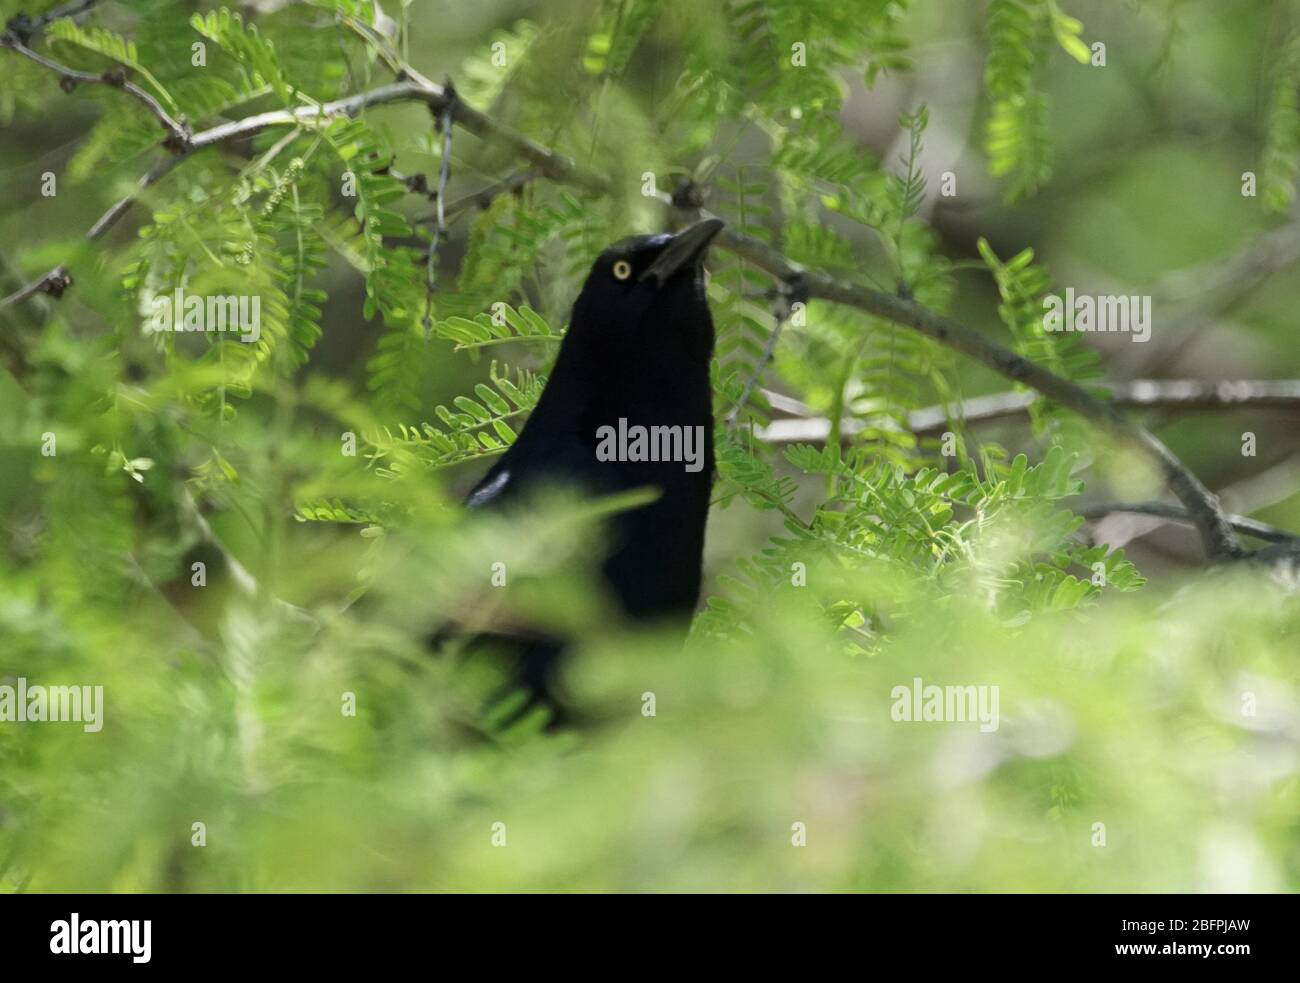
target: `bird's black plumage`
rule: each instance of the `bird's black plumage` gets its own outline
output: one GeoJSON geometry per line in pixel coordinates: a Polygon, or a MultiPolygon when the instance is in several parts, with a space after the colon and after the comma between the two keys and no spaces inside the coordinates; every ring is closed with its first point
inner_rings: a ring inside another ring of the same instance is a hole
{"type": "MultiPolygon", "coordinates": [[[[616,243],[599,255],[575,303],[570,323],[546,387],[514,444],[491,468],[466,499],[469,508],[498,509],[528,498],[544,485],[563,484],[595,495],[653,486],[660,494],[653,503],[618,514],[610,520],[602,572],[606,583],[629,619],[687,623],[700,594],[702,554],[714,463],[710,364],[715,336],[705,294],[702,258],[722,223],[710,219],[675,235],[636,236],[616,243]],[[597,447],[613,432],[635,433],[635,428],[676,428],[683,439],[699,439],[694,460],[602,460],[597,447]]],[[[517,678],[535,700],[549,698],[552,671],[566,644],[562,638],[536,637],[513,644],[519,658],[517,678]]],[[[527,535],[526,517],[521,517],[521,535],[527,535]]]]}

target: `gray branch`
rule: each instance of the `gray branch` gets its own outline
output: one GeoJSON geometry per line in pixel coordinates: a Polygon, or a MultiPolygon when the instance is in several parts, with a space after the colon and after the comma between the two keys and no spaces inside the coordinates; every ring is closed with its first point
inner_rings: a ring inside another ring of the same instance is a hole
{"type": "MultiPolygon", "coordinates": [[[[462,212],[472,208],[486,210],[501,195],[517,193],[538,176],[532,169],[522,169],[477,191],[463,196],[445,205],[446,220],[449,224],[462,212]]],[[[415,220],[418,225],[437,221],[437,213],[433,212],[415,220]]]]}
{"type": "MultiPolygon", "coordinates": [[[[156,182],[182,159],[182,155],[165,159],[140,178],[136,192],[117,201],[97,219],[84,236],[88,242],[93,242],[100,238],[119,220],[125,215],[140,193],[156,182]]],[[[0,300],[0,310],[42,293],[58,298],[74,283],[65,265],[60,265],[0,300]]]]}
{"type": "Polygon", "coordinates": [[[153,95],[126,77],[125,70],[119,68],[98,74],[77,70],[48,58],[28,47],[9,29],[0,35],[0,47],[8,48],[59,76],[60,87],[70,93],[77,84],[98,84],[121,89],[139,101],[153,115],[158,119],[169,135],[163,144],[174,153],[183,153],[189,139],[189,132],[184,125],[172,117],[153,95]]]}
{"type": "MultiPolygon", "coordinates": [[[[1163,502],[1146,502],[1142,503],[1104,503],[1079,510],[1078,514],[1087,520],[1097,520],[1116,513],[1126,513],[1152,516],[1190,524],[1194,521],[1186,509],[1163,502]]],[[[1268,542],[1277,543],[1300,543],[1300,537],[1274,526],[1241,515],[1226,515],[1227,520],[1234,530],[1268,542]]]]}
{"type": "Polygon", "coordinates": [[[64,18],[76,19],[97,5],[101,0],[71,0],[73,1],[60,7],[51,8],[36,18],[32,18],[24,13],[15,14],[5,26],[5,32],[11,34],[24,44],[28,44],[42,33],[49,24],[56,20],[64,18]]]}
{"type": "Polygon", "coordinates": [[[15,303],[19,303],[38,294],[47,294],[58,299],[72,283],[72,278],[64,266],[58,266],[9,295],[0,300],[0,309],[15,303]]]}
{"type": "MultiPolygon", "coordinates": [[[[1118,407],[1141,409],[1169,408],[1183,410],[1228,410],[1246,407],[1263,407],[1300,412],[1300,380],[1184,380],[1139,380],[1108,385],[1113,394],[1111,402],[1118,407]]],[[[1019,416],[1042,398],[1038,393],[1024,391],[1009,391],[969,399],[953,406],[929,406],[911,412],[908,416],[908,429],[919,436],[941,433],[955,423],[972,424],[1019,416]]],[[[796,418],[776,420],[756,433],[769,443],[820,443],[828,439],[831,427],[829,419],[796,411],[797,402],[777,395],[781,409],[796,413],[796,418]]],[[[844,419],[840,434],[846,438],[862,430],[867,425],[858,419],[844,419]]]]}

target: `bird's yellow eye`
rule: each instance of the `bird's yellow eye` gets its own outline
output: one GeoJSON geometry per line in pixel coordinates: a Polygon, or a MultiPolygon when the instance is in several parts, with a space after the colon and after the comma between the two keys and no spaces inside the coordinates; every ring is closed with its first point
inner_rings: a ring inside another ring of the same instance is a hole
{"type": "Polygon", "coordinates": [[[630,263],[625,260],[618,260],[613,266],[612,271],[615,278],[621,281],[626,280],[631,276],[632,270],[630,263]]]}

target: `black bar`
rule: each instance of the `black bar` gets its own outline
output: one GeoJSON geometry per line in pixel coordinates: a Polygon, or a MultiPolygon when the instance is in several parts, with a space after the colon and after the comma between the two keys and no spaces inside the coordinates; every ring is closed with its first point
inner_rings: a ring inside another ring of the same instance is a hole
{"type": "Polygon", "coordinates": [[[864,970],[906,960],[918,970],[947,966],[977,970],[1136,966],[1182,971],[1201,965],[1219,973],[1288,962],[1297,954],[1295,896],[1099,896],[703,896],[562,897],[410,895],[184,895],[16,896],[0,897],[0,936],[6,968],[151,971],[246,969],[367,970],[402,964],[447,970],[457,965],[497,971],[512,963],[546,972],[558,960],[577,968],[613,944],[633,963],[646,960],[667,970],[687,951],[736,966],[782,954],[816,960],[847,957],[864,970]],[[80,948],[117,943],[118,953],[52,952],[70,942],[75,911],[80,948]],[[144,922],[148,922],[147,962],[144,958],[144,922]]]}

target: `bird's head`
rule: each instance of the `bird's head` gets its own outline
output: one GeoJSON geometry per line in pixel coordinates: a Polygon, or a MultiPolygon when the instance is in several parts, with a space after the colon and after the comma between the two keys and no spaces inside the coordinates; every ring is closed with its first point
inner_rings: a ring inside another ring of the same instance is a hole
{"type": "Polygon", "coordinates": [[[725,224],[716,218],[699,222],[674,235],[663,234],[633,236],[613,244],[598,256],[576,302],[565,345],[600,357],[601,361],[629,359],[656,361],[669,358],[707,367],[713,344],[713,329],[706,300],[703,262],[709,246],[725,224]]]}

